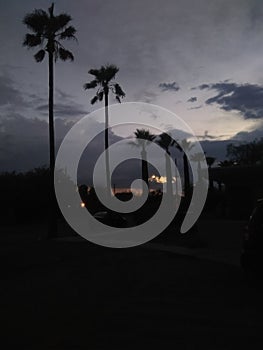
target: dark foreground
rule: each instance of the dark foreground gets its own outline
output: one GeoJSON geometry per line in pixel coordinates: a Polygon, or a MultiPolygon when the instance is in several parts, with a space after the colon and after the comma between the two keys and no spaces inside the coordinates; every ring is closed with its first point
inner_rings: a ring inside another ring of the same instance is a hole
{"type": "Polygon", "coordinates": [[[1,241],[1,306],[2,330],[1,343],[6,344],[3,349],[112,349],[149,349],[154,348],[171,349],[263,349],[263,291],[257,286],[251,286],[244,281],[240,268],[237,266],[197,259],[172,253],[142,247],[120,250],[103,248],[84,242],[35,241],[18,236],[1,241]]]}

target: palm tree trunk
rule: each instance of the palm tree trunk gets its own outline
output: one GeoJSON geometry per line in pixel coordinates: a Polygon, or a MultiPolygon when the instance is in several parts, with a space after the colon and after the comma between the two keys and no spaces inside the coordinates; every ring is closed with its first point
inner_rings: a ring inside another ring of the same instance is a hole
{"type": "Polygon", "coordinates": [[[149,188],[149,177],[148,170],[147,157],[145,149],[144,148],[141,152],[142,166],[142,180],[146,183],[148,188],[149,188]]]}
{"type": "Polygon", "coordinates": [[[108,149],[109,145],[108,134],[109,122],[108,103],[108,98],[109,92],[108,87],[105,87],[105,130],[105,157],[106,175],[106,187],[107,193],[110,197],[111,191],[110,172],[109,155],[109,151],[108,149]]]}
{"type": "Polygon", "coordinates": [[[184,152],[183,158],[184,168],[184,191],[186,197],[189,193],[190,189],[190,182],[189,169],[187,156],[184,152]]]}
{"type": "Polygon", "coordinates": [[[170,199],[172,199],[173,194],[172,179],[171,162],[170,158],[170,154],[166,151],[165,155],[166,167],[166,178],[167,184],[166,182],[167,197],[170,199]]]}
{"type": "Polygon", "coordinates": [[[210,190],[214,190],[214,185],[211,173],[211,165],[208,166],[209,178],[209,188],[210,190]]]}
{"type": "Polygon", "coordinates": [[[178,186],[178,177],[177,160],[175,157],[174,161],[175,165],[175,203],[177,209],[179,195],[178,186]]]}
{"type": "Polygon", "coordinates": [[[57,235],[57,226],[56,205],[56,201],[54,185],[54,181],[55,159],[55,145],[54,122],[54,64],[53,53],[49,52],[49,145],[50,167],[50,191],[51,201],[49,209],[49,221],[48,238],[53,237],[57,235]]]}
{"type": "Polygon", "coordinates": [[[201,182],[202,181],[202,177],[201,166],[199,159],[198,161],[198,167],[197,171],[198,175],[198,181],[201,182]]]}

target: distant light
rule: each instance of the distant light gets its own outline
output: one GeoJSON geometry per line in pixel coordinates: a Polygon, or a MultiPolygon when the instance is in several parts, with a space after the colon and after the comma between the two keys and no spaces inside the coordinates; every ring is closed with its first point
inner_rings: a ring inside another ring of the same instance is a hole
{"type": "Polygon", "coordinates": [[[167,180],[166,176],[160,176],[152,175],[149,179],[150,182],[160,183],[163,184],[167,182],[167,180]]]}
{"type": "Polygon", "coordinates": [[[80,205],[83,209],[85,207],[85,203],[83,202],[81,202],[80,205]]]}

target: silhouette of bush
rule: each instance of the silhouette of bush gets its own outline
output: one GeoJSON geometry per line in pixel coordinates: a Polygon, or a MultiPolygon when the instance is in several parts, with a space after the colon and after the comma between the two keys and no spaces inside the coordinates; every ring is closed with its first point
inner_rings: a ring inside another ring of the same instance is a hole
{"type": "Polygon", "coordinates": [[[0,190],[1,196],[0,201],[1,223],[11,224],[34,221],[38,219],[47,217],[47,213],[50,199],[50,184],[49,169],[45,167],[40,167],[25,173],[7,172],[0,174],[0,190]]]}

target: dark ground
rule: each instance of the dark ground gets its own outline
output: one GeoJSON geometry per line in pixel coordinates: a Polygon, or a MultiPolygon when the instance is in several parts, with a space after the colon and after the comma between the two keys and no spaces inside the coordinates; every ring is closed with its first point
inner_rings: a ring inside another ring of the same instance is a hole
{"type": "Polygon", "coordinates": [[[24,227],[21,232],[1,228],[1,312],[2,324],[1,328],[3,349],[129,349],[173,348],[178,349],[263,349],[263,308],[262,291],[260,287],[251,285],[244,280],[240,267],[236,265],[203,260],[143,246],[127,249],[108,249],[77,240],[73,242],[36,240],[40,234],[32,234],[24,227]]]}

